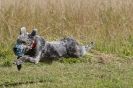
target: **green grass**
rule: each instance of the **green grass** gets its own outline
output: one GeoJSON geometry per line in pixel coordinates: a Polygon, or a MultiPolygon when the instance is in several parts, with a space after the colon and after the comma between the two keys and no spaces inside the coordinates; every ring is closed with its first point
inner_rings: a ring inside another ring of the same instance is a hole
{"type": "MultiPolygon", "coordinates": [[[[105,56],[103,55],[102,54],[97,56],[97,54],[90,54],[85,56],[91,59],[90,60],[91,61],[84,63],[86,62],[76,63],[62,63],[58,61],[54,61],[52,64],[48,64],[40,63],[36,65],[28,63],[24,64],[22,69],[19,73],[19,70],[18,72],[15,65],[9,66],[11,67],[6,67],[0,66],[0,72],[1,70],[0,77],[0,87],[7,88],[132,88],[133,86],[133,60],[131,59],[124,59],[117,57],[113,56],[112,58],[109,54],[105,59],[105,56]],[[100,62],[101,59],[100,58],[103,57],[102,59],[105,60],[105,63],[100,62]]],[[[83,59],[85,58],[80,58],[83,59]]]]}
{"type": "Polygon", "coordinates": [[[133,0],[37,0],[0,0],[0,84],[2,88],[63,88],[132,88],[133,86],[133,40],[133,19],[132,15],[133,11],[133,0]],[[26,26],[29,33],[35,26],[38,30],[38,34],[42,36],[47,40],[56,40],[66,36],[72,36],[82,44],[86,44],[91,41],[96,43],[94,50],[98,51],[100,52],[94,52],[79,59],[71,58],[65,58],[55,61],[51,64],[40,63],[36,65],[27,63],[23,65],[22,71],[18,72],[15,66],[12,64],[14,59],[16,59],[12,51],[13,46],[19,33],[21,26],[26,26]]]}

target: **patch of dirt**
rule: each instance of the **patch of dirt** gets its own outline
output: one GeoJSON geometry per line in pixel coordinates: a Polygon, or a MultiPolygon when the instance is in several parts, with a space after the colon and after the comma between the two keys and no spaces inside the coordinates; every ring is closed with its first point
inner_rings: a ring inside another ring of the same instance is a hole
{"type": "Polygon", "coordinates": [[[112,54],[108,54],[102,53],[99,51],[94,50],[90,52],[94,53],[93,54],[93,61],[99,63],[103,64],[107,64],[118,60],[121,58],[116,55],[112,54]]]}

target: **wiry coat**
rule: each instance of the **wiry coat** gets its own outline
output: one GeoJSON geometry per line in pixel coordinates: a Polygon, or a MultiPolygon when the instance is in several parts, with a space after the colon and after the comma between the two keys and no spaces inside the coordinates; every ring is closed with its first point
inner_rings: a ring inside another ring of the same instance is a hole
{"type": "MultiPolygon", "coordinates": [[[[33,32],[31,34],[27,33],[25,28],[21,29],[21,31],[16,44],[22,45],[23,46],[25,51],[23,55],[23,52],[21,56],[17,55],[19,57],[16,61],[15,64],[19,65],[18,66],[22,64],[23,62],[28,61],[35,63],[37,63],[42,60],[42,61],[44,60],[51,59],[49,60],[62,57],[80,57],[86,54],[91,48],[91,46],[82,46],[74,39],[70,37],[64,38],[60,40],[56,41],[49,42],[44,39],[40,36],[36,35],[36,31],[34,29],[33,32]],[[34,41],[36,45],[35,46],[33,49],[31,46],[33,41],[34,41]]],[[[13,49],[15,53],[19,52],[17,51],[17,47],[13,47],[15,48],[13,49]]]]}

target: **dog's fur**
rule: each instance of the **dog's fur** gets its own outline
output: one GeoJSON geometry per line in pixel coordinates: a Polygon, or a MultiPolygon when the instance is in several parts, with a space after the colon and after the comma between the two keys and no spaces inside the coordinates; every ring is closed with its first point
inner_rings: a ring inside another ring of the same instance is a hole
{"type": "MultiPolygon", "coordinates": [[[[65,57],[77,57],[77,58],[82,56],[86,54],[92,47],[92,43],[89,47],[88,45],[86,46],[81,46],[74,38],[70,37],[64,38],[58,41],[49,42],[44,39],[36,33],[38,31],[35,29],[31,32],[33,33],[29,33],[27,32],[25,27],[21,28],[21,29],[19,37],[18,35],[17,43],[22,44],[25,49],[25,54],[17,59],[15,62],[16,65],[20,65],[24,62],[27,61],[35,63],[37,63],[42,60],[46,60],[49,59],[51,60],[56,58],[65,57]],[[31,48],[31,45],[33,41],[36,43],[35,47],[33,48],[31,48]]],[[[15,49],[16,47],[13,48],[14,52],[16,52],[15,49]]]]}

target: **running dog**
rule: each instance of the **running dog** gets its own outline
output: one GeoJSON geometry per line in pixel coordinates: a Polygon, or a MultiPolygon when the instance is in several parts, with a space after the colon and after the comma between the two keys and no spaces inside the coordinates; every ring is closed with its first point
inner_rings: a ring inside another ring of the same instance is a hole
{"type": "Polygon", "coordinates": [[[87,53],[93,46],[93,43],[92,43],[89,45],[83,46],[78,43],[75,39],[71,37],[67,37],[60,40],[56,41],[49,42],[42,38],[41,36],[37,35],[37,29],[32,29],[34,30],[30,33],[27,32],[25,27],[22,27],[20,31],[20,33],[17,39],[16,43],[13,48],[13,50],[16,56],[17,56],[17,60],[14,62],[17,66],[18,70],[22,69],[21,68],[21,65],[26,61],[28,61],[36,64],[40,61],[57,59],[61,57],[65,57],[65,58],[69,57],[73,57],[77,58],[81,57],[87,53]]]}

